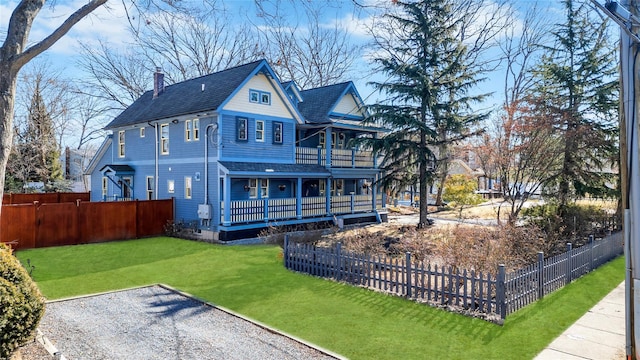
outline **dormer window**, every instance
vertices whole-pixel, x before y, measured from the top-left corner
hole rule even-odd
[[[257,103],[265,105],[270,105],[271,103],[271,94],[268,92],[257,90],[250,90],[249,93],[249,101],[252,103]]]

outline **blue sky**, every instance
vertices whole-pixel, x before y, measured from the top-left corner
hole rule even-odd
[[[46,61],[67,77],[79,78],[83,75],[77,70],[76,62],[80,42],[86,44],[96,44],[99,38],[107,39],[112,46],[126,46],[126,41],[129,36],[127,29],[127,22],[122,2],[112,0],[75,26],[67,35],[46,52],[44,56],[39,56],[39,61]],[[345,0],[323,19],[329,27],[337,22],[350,32],[354,43],[366,44],[369,40],[364,26],[372,20],[370,10],[354,11],[353,2]],[[54,7],[45,6],[36,19],[30,37],[31,43],[40,40],[54,29],[72,12],[84,4],[86,0],[57,0]],[[382,74],[372,74],[369,60],[370,54],[365,50],[356,62],[350,76],[366,103],[375,103],[379,96],[367,82],[373,80],[384,81]],[[0,0],[0,36],[4,39],[10,15],[17,3],[17,0]],[[253,0],[236,0],[223,2],[233,14],[255,14]],[[481,87],[480,92],[498,91],[502,89],[502,79],[499,68]],[[539,7],[550,17],[556,17],[562,12],[557,8],[561,5],[559,0],[539,0]],[[533,5],[534,1],[516,0],[517,8],[513,10],[516,14]],[[359,0],[359,2],[369,5],[379,3],[390,6],[391,0]],[[496,104],[499,100],[496,97],[492,102]],[[323,0],[308,0],[312,1],[325,1]]]

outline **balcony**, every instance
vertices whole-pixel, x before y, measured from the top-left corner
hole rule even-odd
[[[343,196],[330,196],[329,213],[327,209],[327,197],[323,196],[315,197],[303,197],[299,208],[295,198],[272,199],[236,200],[230,201],[230,209],[224,209],[224,202],[220,202],[221,212],[221,222],[225,222],[225,212],[229,210],[229,219],[231,224],[274,221],[279,220],[296,219],[360,213],[369,213],[374,211],[374,205],[372,201],[372,195],[343,195]],[[381,193],[376,196],[375,208],[383,209],[383,197]]]
[[[374,159],[372,151],[367,151],[352,149],[331,149],[331,167],[342,168],[374,168]],[[316,148],[302,147],[296,147],[296,164],[309,164],[326,166],[327,150],[320,147]]]

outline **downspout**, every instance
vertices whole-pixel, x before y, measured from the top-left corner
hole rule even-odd
[[[204,193],[205,191],[204,198],[204,204],[208,206],[208,162],[209,164],[208,157],[208,151],[209,135],[208,133],[210,128],[217,128],[217,123],[213,123],[207,125],[205,129],[204,162],[204,178],[205,182]]]

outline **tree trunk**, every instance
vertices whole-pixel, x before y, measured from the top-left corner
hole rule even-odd
[[[9,65],[4,62],[0,61],[0,203],[4,193],[6,167],[11,150],[13,135],[13,113],[14,105],[17,73],[13,71]],[[0,216],[2,207],[0,204]]]

